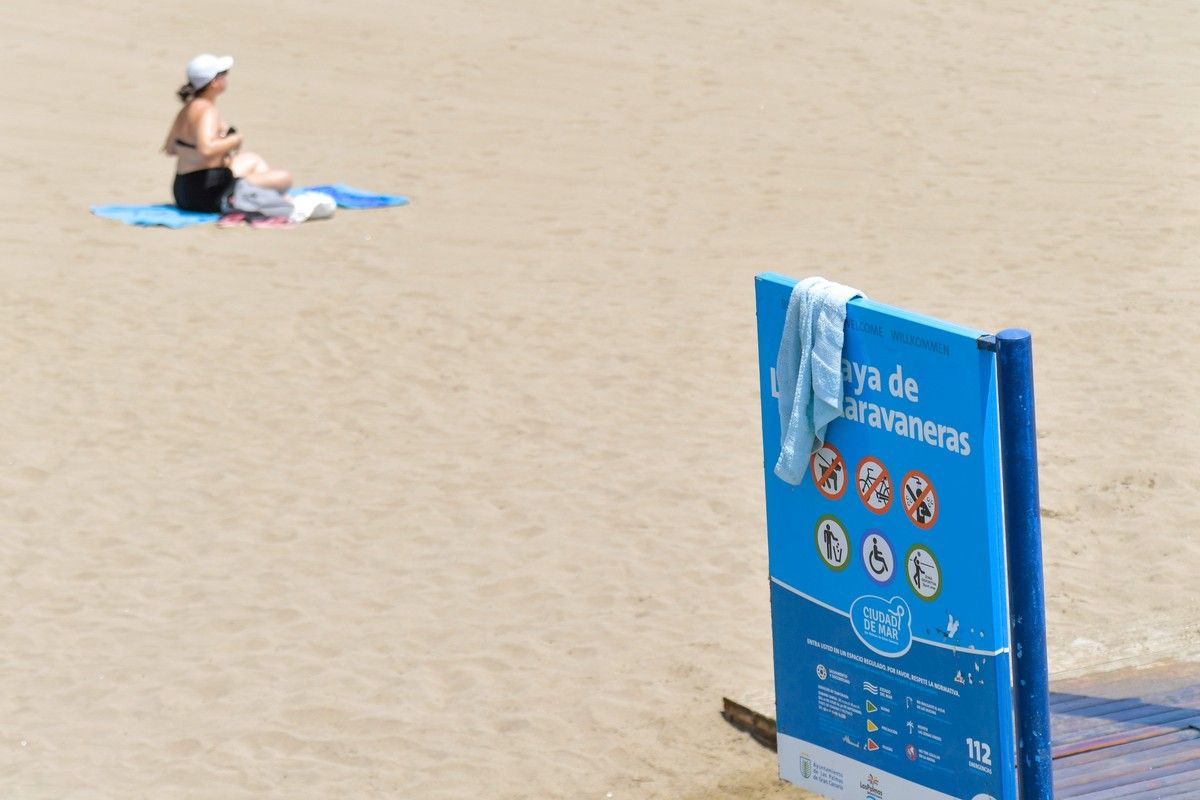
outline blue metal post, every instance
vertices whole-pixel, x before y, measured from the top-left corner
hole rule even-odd
[[[1031,334],[1023,329],[1006,329],[996,335],[998,364],[1001,443],[1010,596],[1018,746],[1018,769],[1021,800],[1053,800],[1053,785],[1049,704],[1049,682],[1047,654],[1034,401]]]

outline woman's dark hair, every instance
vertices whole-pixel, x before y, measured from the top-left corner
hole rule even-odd
[[[196,88],[190,82],[186,83],[177,91],[177,95],[180,101],[186,103],[202,92],[206,88],[213,82],[211,81],[202,87]],[[217,73],[212,80],[214,81],[218,78],[226,75],[228,70]]]

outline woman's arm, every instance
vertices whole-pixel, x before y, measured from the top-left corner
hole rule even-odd
[[[196,149],[198,153],[205,157],[216,156],[225,156],[238,149],[242,143],[242,138],[240,134],[236,133],[223,137],[219,136],[220,123],[216,107],[210,103],[205,103],[199,110],[198,117],[195,121],[197,134]]]

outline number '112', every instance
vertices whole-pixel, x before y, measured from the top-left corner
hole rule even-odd
[[[968,758],[988,766],[992,765],[991,756],[991,750],[989,744],[967,737],[966,742],[968,749]]]

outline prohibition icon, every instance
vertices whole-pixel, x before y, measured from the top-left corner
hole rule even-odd
[[[839,451],[828,443],[823,443],[812,455],[810,461],[810,470],[817,488],[826,498],[833,500],[839,499],[845,491],[847,483],[846,467],[844,459]]]
[[[859,497],[869,510],[877,514],[885,514],[890,507],[893,498],[891,477],[887,469],[880,460],[872,456],[867,456],[859,462],[856,472],[856,487]]]
[[[872,580],[880,584],[887,584],[894,577],[895,565],[895,559],[890,544],[879,530],[870,530],[864,535],[861,548],[863,564]]]
[[[902,501],[909,520],[918,527],[924,530],[931,528],[937,520],[939,509],[939,505],[936,492],[932,483],[927,476],[916,470],[905,473],[902,484]]]
[[[940,593],[940,566],[932,552],[928,547],[922,544],[914,544],[908,551],[906,557],[906,575],[909,585],[918,596],[927,601],[933,601]]]
[[[823,562],[831,569],[835,571],[841,571],[848,565],[851,555],[850,539],[843,524],[835,517],[831,515],[825,515],[818,519],[815,530],[815,536],[817,551]]]

